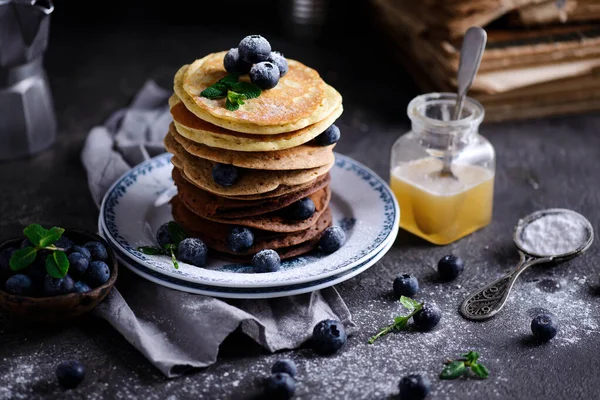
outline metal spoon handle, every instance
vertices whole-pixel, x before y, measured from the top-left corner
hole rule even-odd
[[[526,255],[519,250],[520,257],[520,261],[513,271],[501,278],[469,295],[463,302],[460,308],[460,313],[466,318],[472,320],[484,320],[492,317],[498,313],[504,306],[510,294],[512,287],[521,273],[530,266],[536,264],[549,261],[547,258],[536,258]]]
[[[487,34],[484,29],[477,27],[471,27],[466,31],[463,41],[461,49],[458,73],[457,76],[457,92],[458,96],[456,105],[454,111],[453,120],[459,119],[462,112],[463,105],[466,94],[473,82],[481,63],[487,40]]]

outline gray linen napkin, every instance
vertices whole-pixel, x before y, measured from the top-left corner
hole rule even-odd
[[[329,318],[340,320],[350,329],[354,327],[349,310],[334,287],[312,293],[268,300],[221,300],[216,298],[186,293],[160,286],[128,273],[123,268],[117,286],[95,310],[95,314],[106,320],[117,330],[154,365],[168,377],[178,376],[190,368],[209,366],[216,361],[219,346],[229,334],[238,328],[270,352],[298,347],[309,338],[313,327],[319,321]],[[171,120],[167,104],[170,93],[149,80],[138,93],[130,107],[116,112],[101,126],[93,127],[82,150],[82,161],[87,171],[90,190],[96,204],[100,204],[104,194],[114,181],[133,166],[154,155],[164,152],[162,141]]]

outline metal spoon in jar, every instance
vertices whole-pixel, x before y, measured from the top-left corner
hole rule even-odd
[[[457,76],[457,98],[452,119],[456,120],[460,119],[462,112],[465,97],[474,80],[480,65],[486,45],[487,38],[487,34],[484,29],[477,27],[471,27],[466,31],[463,41],[461,49],[458,73]],[[443,166],[440,175],[450,177],[457,179],[451,170],[452,158],[453,158],[454,136],[450,136],[450,142],[447,150],[442,158]]]
[[[585,217],[571,210],[563,209],[548,209],[535,212],[520,220],[515,228],[513,239],[520,256],[520,260],[516,268],[510,273],[468,296],[461,305],[460,312],[465,318],[472,320],[484,320],[494,316],[503,308],[514,284],[521,273],[530,266],[541,263],[565,261],[578,256],[585,252],[592,244],[594,236],[593,227]],[[551,225],[545,225],[554,235],[562,235],[571,234],[574,243],[568,243],[562,249],[558,246],[551,249],[547,243],[538,244],[538,249],[530,243],[531,235],[536,235],[540,240],[539,233],[542,220],[547,217],[554,218]],[[571,232],[564,232],[559,223],[559,217],[564,221],[572,221],[571,225],[564,225],[563,228],[567,229],[571,228]],[[573,226],[580,228],[580,232],[574,236]]]

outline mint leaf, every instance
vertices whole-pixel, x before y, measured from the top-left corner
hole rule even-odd
[[[421,305],[420,304],[414,300],[410,298],[405,296],[401,296],[400,301],[402,305],[410,311],[412,311]]]
[[[465,358],[466,358],[467,363],[471,364],[475,364],[477,361],[480,355],[480,354],[474,351],[468,351],[470,352],[460,355]]]
[[[489,371],[484,365],[476,363],[471,365],[471,370],[479,377],[483,379],[486,379],[489,375]]]
[[[394,330],[400,330],[406,327],[407,323],[408,323],[409,317],[399,316],[401,317],[398,317],[394,318]]]
[[[31,224],[24,228],[23,232],[26,237],[31,241],[34,246],[39,246],[43,238],[48,235],[48,231],[39,224]]]
[[[176,223],[172,221],[167,224],[167,229],[170,235],[174,245],[178,247],[179,243],[188,237],[184,230]]]
[[[48,255],[46,259],[46,270],[49,275],[54,278],[63,278],[67,273],[69,269],[69,263],[68,259],[66,255],[63,251],[57,250]]]
[[[256,85],[252,83],[246,82],[236,82],[231,84],[229,88],[233,91],[240,94],[245,96],[246,99],[250,99],[259,97],[262,92],[261,88]]]
[[[226,109],[230,111],[235,111],[239,109],[240,104],[237,102],[233,102],[228,98],[227,97],[226,104]]]
[[[47,231],[43,238],[41,240],[39,244],[40,247],[45,247],[49,246],[53,244],[61,237],[65,230],[62,228],[56,227],[52,227],[51,229]]]
[[[200,95],[207,98],[212,99],[220,99],[226,97],[227,93],[227,86],[224,85],[220,83],[217,83],[213,85],[208,87],[201,92]]]
[[[440,375],[440,379],[449,380],[458,378],[464,374],[467,370],[464,361],[453,361],[445,366],[442,371]]]
[[[9,261],[10,268],[14,271],[18,271],[23,269],[32,264],[36,257],[37,251],[34,247],[29,246],[15,251]]]
[[[138,247],[137,250],[144,254],[149,255],[169,255],[169,252],[165,249],[155,246],[141,246],[143,247]]]
[[[220,83],[225,85],[229,87],[231,85],[238,82],[240,75],[241,74],[233,73],[232,73],[219,80],[217,83]]]
[[[164,247],[170,252],[173,265],[175,269],[179,269],[179,265],[176,258],[175,252],[177,248],[177,246],[173,244],[168,244]]]

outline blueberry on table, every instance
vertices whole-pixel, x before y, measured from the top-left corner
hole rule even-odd
[[[5,284],[5,288],[6,292],[16,295],[27,296],[31,296],[33,293],[33,283],[30,277],[26,275],[22,274],[17,274],[8,278]]]
[[[413,317],[413,321],[415,325],[419,330],[424,331],[429,331],[433,329],[439,322],[441,318],[441,310],[435,304],[429,303],[425,303],[422,307],[422,309],[416,313]]]
[[[327,146],[331,145],[335,143],[340,140],[341,134],[339,129],[334,123],[323,132],[314,139],[316,143],[321,146]]]
[[[555,337],[558,331],[557,327],[552,316],[548,314],[542,314],[537,316],[532,320],[531,327],[532,332],[537,339],[541,341],[548,341]]]
[[[11,258],[13,254],[17,249],[13,247],[9,247],[4,249],[0,252],[0,274],[5,273],[11,272],[12,271],[10,267],[10,258]]]
[[[84,246],[74,245],[69,250],[69,254],[76,253],[80,253],[91,261],[92,256],[91,255],[90,251],[86,248]]]
[[[75,360],[61,362],[57,367],[55,372],[58,380],[59,384],[65,388],[70,389],[77,387],[78,385],[82,383],[85,377],[85,366],[81,363]]]
[[[72,276],[76,278],[80,278],[84,275],[88,268],[90,263],[90,259],[83,254],[78,252],[74,252],[68,256],[69,264],[69,271]]]
[[[54,278],[47,274],[44,279],[44,286],[43,284],[44,292],[45,296],[55,296],[67,294],[73,292],[74,288],[74,281],[68,274],[62,278]]]
[[[243,252],[249,249],[253,246],[254,242],[254,235],[251,230],[245,227],[237,226],[231,229],[227,239],[227,244],[229,249],[235,253]]]
[[[259,63],[267,60],[271,52],[271,45],[265,38],[259,35],[250,35],[241,40],[238,47],[239,54],[242,60],[251,64]]]
[[[316,325],[313,330],[312,341],[312,347],[315,352],[324,355],[332,354],[338,351],[343,346],[346,341],[347,337],[344,326],[341,322],[333,320],[323,320]]]
[[[295,202],[288,207],[287,211],[290,218],[294,220],[305,220],[309,218],[315,213],[316,207],[313,201],[308,196]]]
[[[344,230],[338,226],[333,226],[326,229],[322,235],[319,242],[319,246],[321,250],[327,253],[332,253],[336,251],[344,245],[346,238]]]
[[[238,48],[231,48],[226,54],[223,61],[225,70],[230,73],[246,74],[251,70],[252,64],[245,61],[241,59]]]
[[[82,281],[77,281],[74,286],[74,292],[77,293],[85,293],[91,291],[92,289],[88,284]]]
[[[297,368],[295,363],[290,359],[283,359],[276,361],[273,365],[270,372],[274,374],[279,373],[285,373],[294,378],[297,374]]]
[[[103,244],[99,242],[95,241],[85,243],[84,247],[88,249],[90,252],[92,259],[102,261],[104,261],[108,259],[108,254],[107,250]]]
[[[418,374],[414,374],[403,377],[399,382],[400,398],[403,400],[422,400],[426,398],[430,391],[431,387],[431,383],[427,378],[422,376]]]
[[[269,249],[264,249],[255,254],[252,259],[252,265],[255,273],[261,273],[274,272],[278,271],[281,265],[280,255],[276,251]]]
[[[54,242],[54,246],[64,250],[66,252],[67,252],[75,245],[73,241],[68,238],[64,236],[61,236],[58,240]]]
[[[156,234],[156,239],[159,246],[164,248],[165,245],[173,243],[173,241],[169,231],[168,228],[169,223],[167,222],[160,226]]]
[[[287,60],[285,58],[281,53],[274,51],[275,52],[271,52],[267,60],[267,61],[272,63],[276,65],[278,68],[280,73],[280,77],[282,77],[288,72],[288,68],[289,68]]]
[[[441,279],[445,281],[449,281],[457,278],[461,274],[464,269],[464,261],[459,257],[452,255],[448,255],[440,259],[438,263],[438,272]]]
[[[108,281],[110,277],[110,270],[107,264],[102,261],[93,261],[89,266],[86,272],[84,279],[91,287],[97,287],[102,285]]]
[[[411,275],[407,274],[403,274],[396,277],[393,284],[394,295],[399,298],[402,296],[411,297],[417,293],[419,289],[419,284],[417,278]]]
[[[276,400],[287,400],[292,398],[295,392],[296,387],[296,383],[293,377],[286,373],[276,373],[265,379],[264,384],[264,393],[266,398]]]
[[[261,89],[266,90],[274,88],[278,83],[280,78],[280,74],[279,69],[276,65],[270,62],[265,61],[254,65],[250,71],[250,76],[251,82],[260,87]]]
[[[208,250],[206,246],[203,241],[197,238],[186,238],[178,244],[177,253],[177,259],[197,267],[204,267],[206,263],[207,254]]]
[[[238,168],[232,165],[228,164],[217,163],[212,170],[212,175],[214,182],[221,186],[228,187],[232,186],[236,182],[238,178]]]

